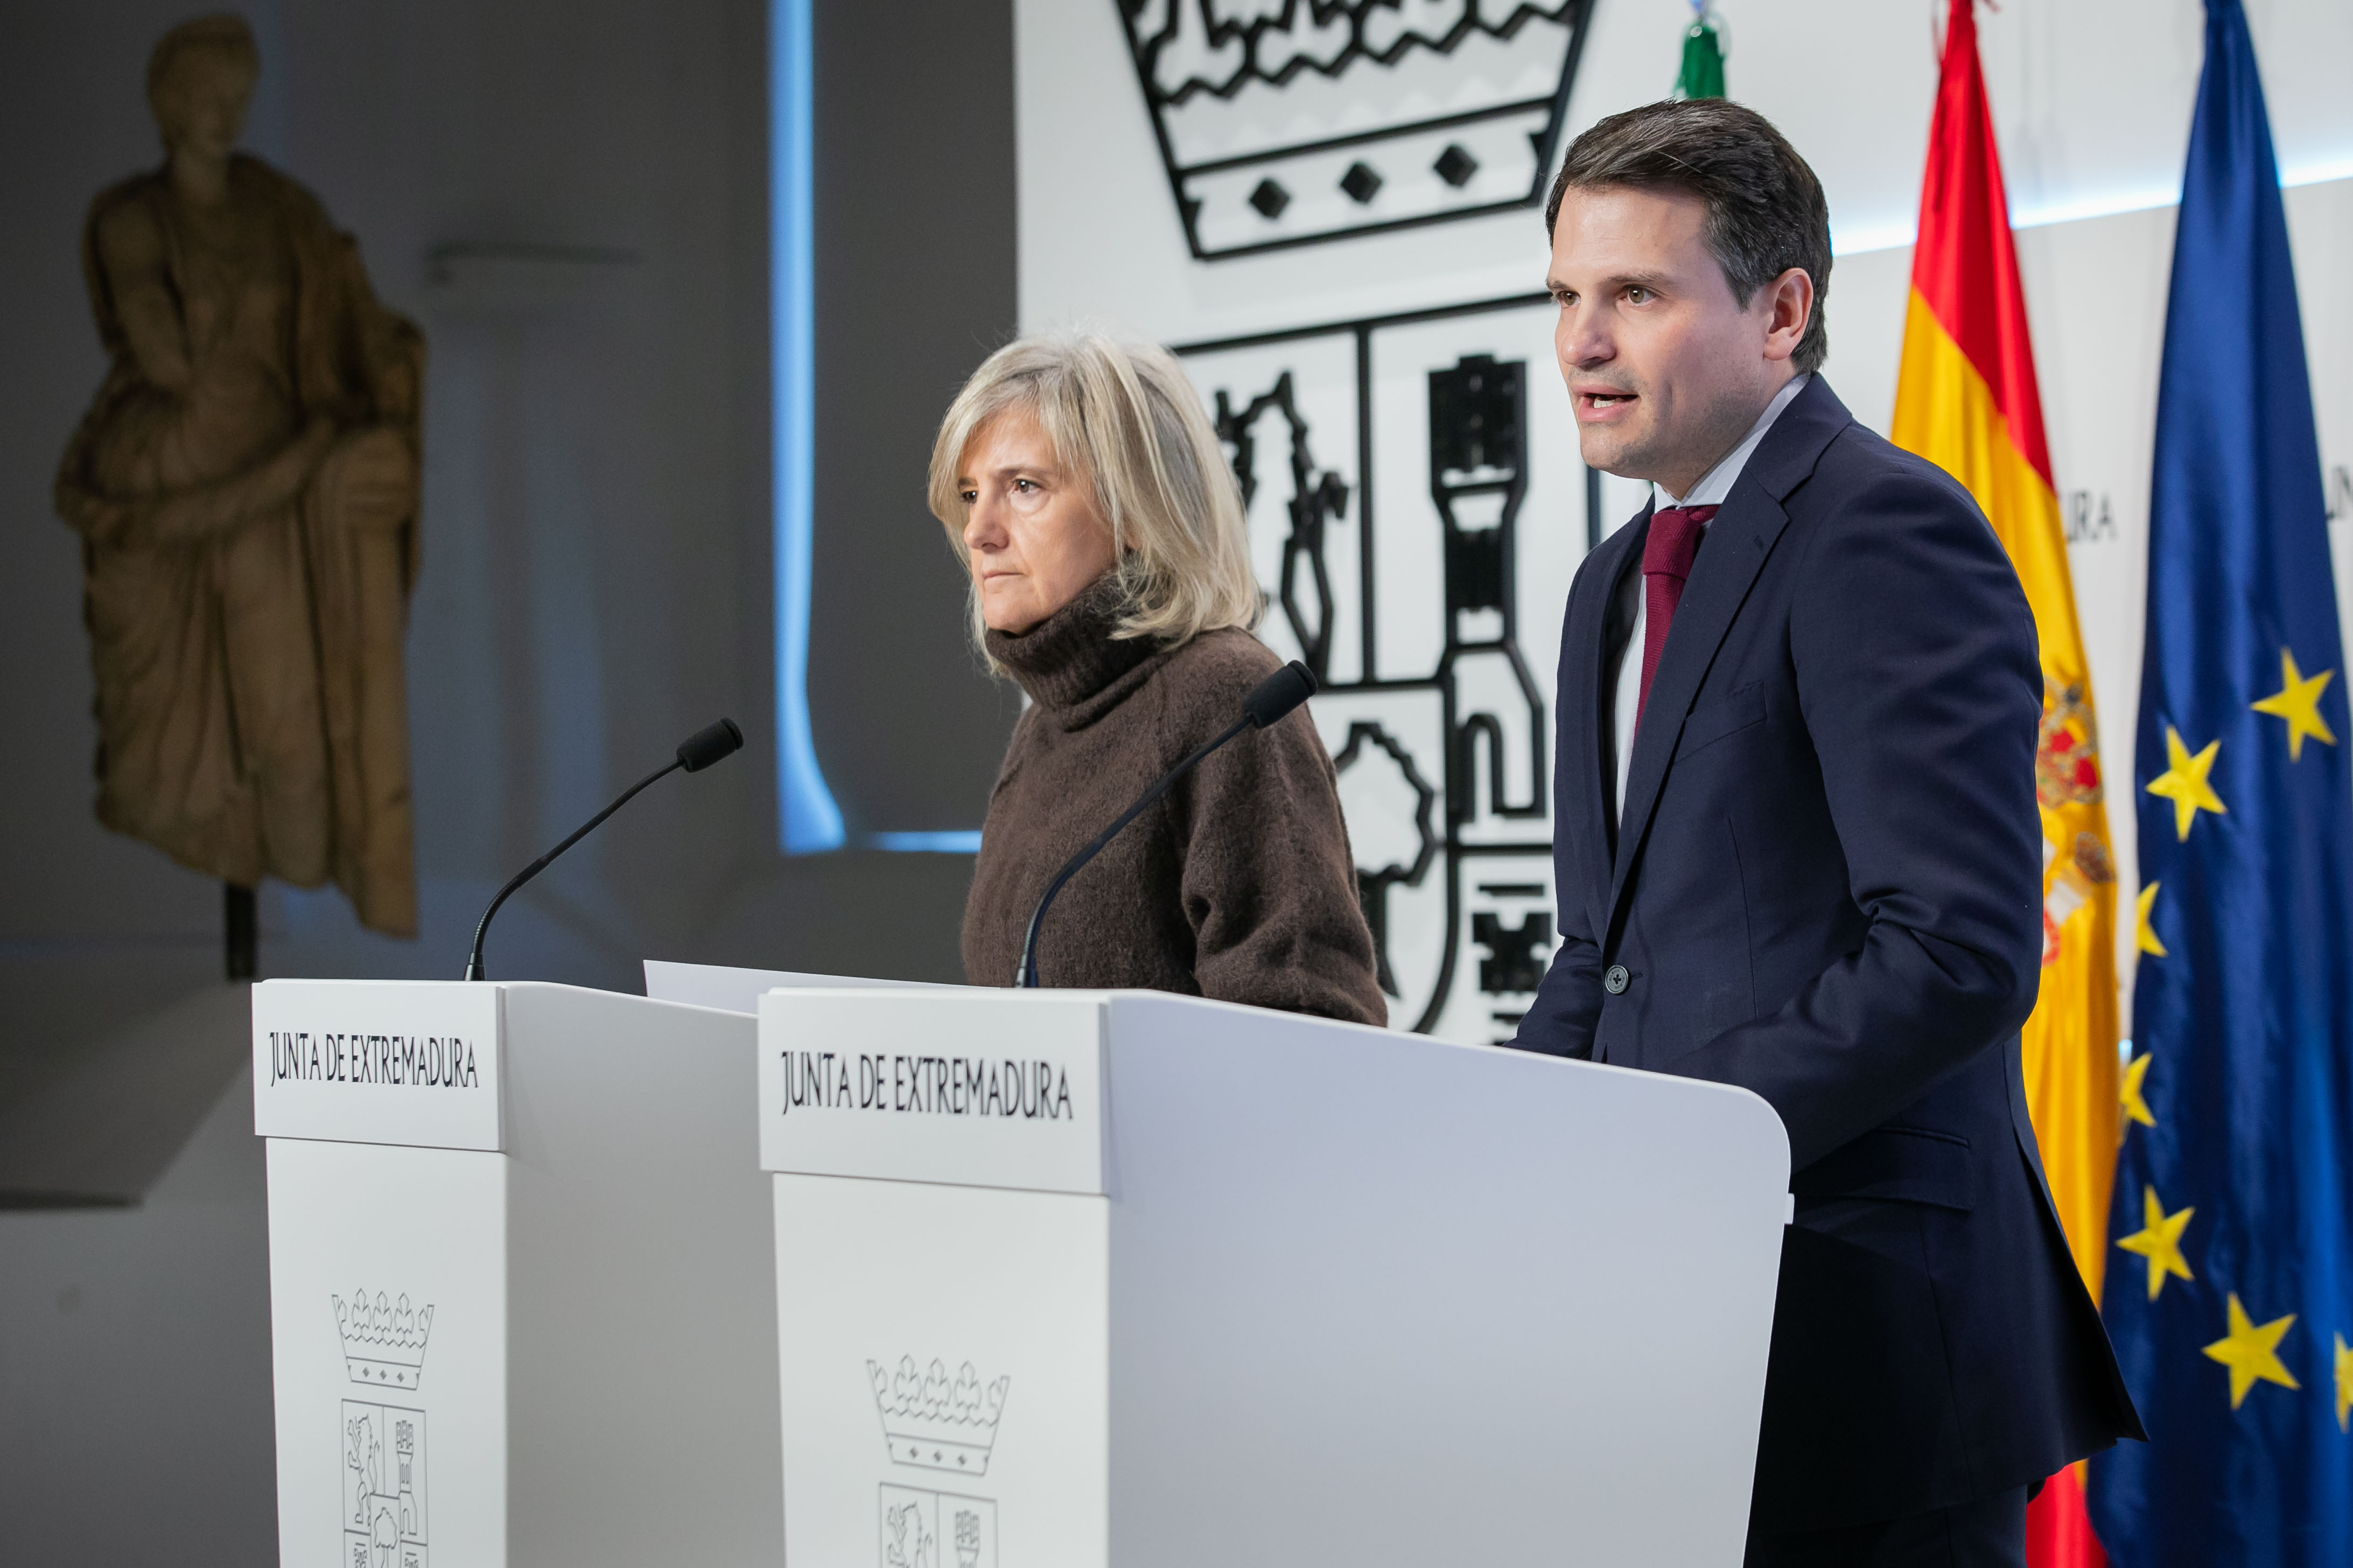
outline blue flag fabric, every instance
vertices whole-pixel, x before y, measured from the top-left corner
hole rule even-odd
[[[2204,61],[2180,205],[2160,381],[2150,518],[2147,641],[2137,754],[2142,924],[2134,1018],[2139,1054],[2126,1067],[2126,1131],[2113,1205],[2104,1314],[2150,1437],[2094,1460],[2089,1502],[2098,1535],[2119,1568],[2221,1564],[2346,1568],[2353,1557],[2353,773],[2348,773],[2347,691],[2315,423],[2282,198],[2256,62],[2240,0],[2209,0]]]

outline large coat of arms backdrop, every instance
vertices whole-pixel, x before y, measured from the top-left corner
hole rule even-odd
[[[1271,606],[1261,634],[1281,655],[1306,661],[1324,685],[1311,710],[1333,756],[1393,1026],[1480,1042],[1510,1038],[1556,945],[1551,866],[1553,689],[1559,622],[1571,577],[1601,523],[1598,485],[1577,459],[1570,407],[1551,361],[1552,309],[1541,294],[1469,298],[1451,275],[1393,279],[1412,310],[1348,321],[1315,315],[1317,290],[1278,285],[1301,312],[1297,326],[1180,347],[1241,481],[1257,569]],[[1339,279],[1372,235],[1516,210],[1531,227],[1557,156],[1591,0],[1112,0],[1192,266],[1206,276],[1243,257],[1315,247]]]
[[[1255,563],[1271,606],[1260,634],[1281,656],[1306,661],[1324,685],[1311,710],[1332,754],[1394,1026],[1478,1041],[1510,1038],[1556,946],[1552,868],[1552,695],[1559,619],[1593,521],[1565,394],[1547,354],[1552,309],[1538,297],[1181,349],[1242,482]]]

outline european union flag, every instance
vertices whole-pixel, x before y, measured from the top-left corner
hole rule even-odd
[[[2126,1130],[2114,1204],[2104,1313],[2150,1437],[2094,1460],[2090,1504],[2099,1535],[2119,1567],[2353,1564],[2353,784],[2348,784],[2347,691],[2312,404],[2282,198],[2257,67],[2240,0],[2209,0],[2203,67],[2180,205],[2159,392],[2150,521],[2147,641],[2137,758],[2142,893],[2134,1030],[2141,1050],[2125,1071]]]

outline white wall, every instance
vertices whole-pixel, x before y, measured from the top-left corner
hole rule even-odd
[[[2094,684],[2125,911],[2135,890],[2132,778],[2156,387],[2178,186],[2204,42],[2200,0],[2010,0],[1998,12],[1980,6],[1981,49],[2012,202],[2058,490],[2092,525],[2070,549]],[[1018,0],[1022,321],[1030,328],[1079,318],[1113,319],[1169,342],[1204,340],[1539,290],[1546,247],[1538,214],[1525,211],[1208,263],[1188,259],[1113,6],[1092,0]],[[1824,179],[1840,253],[1827,295],[1828,377],[1862,421],[1883,431],[1892,410],[1917,197],[1937,68],[1931,28],[1944,0],[1721,0],[1734,33],[1729,89],[1779,124]],[[2344,90],[2341,62],[2353,56],[2353,10],[2337,0],[2249,0],[2284,177],[2336,537],[2353,506],[2353,310],[2340,280],[2353,263],[2353,94]],[[1670,88],[1687,6],[1679,0],[1600,0],[1570,101],[1568,134]],[[1551,374],[1541,311],[1495,318],[1535,375]],[[1572,432],[1560,422],[1531,430],[1531,466],[1577,467]],[[1604,489],[1612,519],[1638,504],[1639,488],[1612,481]],[[1582,512],[1568,509],[1522,524],[1582,534]],[[1551,636],[1530,627],[1525,639],[1549,688]],[[2133,947],[2131,921],[2120,921],[2120,970],[2128,1005]],[[1554,617],[1577,550],[1548,568]],[[2353,571],[2339,542],[2340,603],[2353,606]]]
[[[1545,242],[1538,216],[1525,211],[1209,264],[1188,261],[1113,0],[1016,0],[1021,195],[1021,314],[1025,327],[1081,315],[1113,315],[1166,341],[1187,341],[1539,289]],[[2177,189],[2203,43],[2200,0],[2008,0],[2000,11],[1979,7],[1982,55],[2015,209],[2026,218],[2162,203]],[[1734,34],[1729,91],[1773,120],[1812,163],[1826,187],[1839,247],[1862,250],[1909,242],[1937,70],[1932,22],[1940,26],[1946,0],[1718,0]],[[2337,0],[2247,0],[2282,164],[2290,179],[2353,174],[2353,94],[2345,89],[2342,63],[2353,57],[2353,8]],[[1664,96],[1672,84],[1689,7],[1683,0],[1598,0],[1567,114],[1569,136],[1609,113]]]

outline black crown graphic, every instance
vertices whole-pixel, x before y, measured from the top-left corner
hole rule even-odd
[[[965,1363],[952,1380],[943,1362],[934,1358],[927,1371],[920,1371],[913,1355],[902,1357],[895,1374],[871,1360],[867,1365],[890,1456],[896,1462],[969,1475],[985,1475],[1011,1380],[1004,1374],[984,1389],[971,1363]]]
[[[1116,0],[1192,254],[1213,258],[1528,205],[1539,200],[1560,132],[1592,0]]]
[[[381,1290],[371,1300],[365,1290],[357,1290],[348,1305],[341,1296],[332,1297],[350,1380],[368,1386],[415,1389],[421,1384],[421,1370],[434,1310],[429,1304],[414,1310],[405,1293],[391,1303]]]

